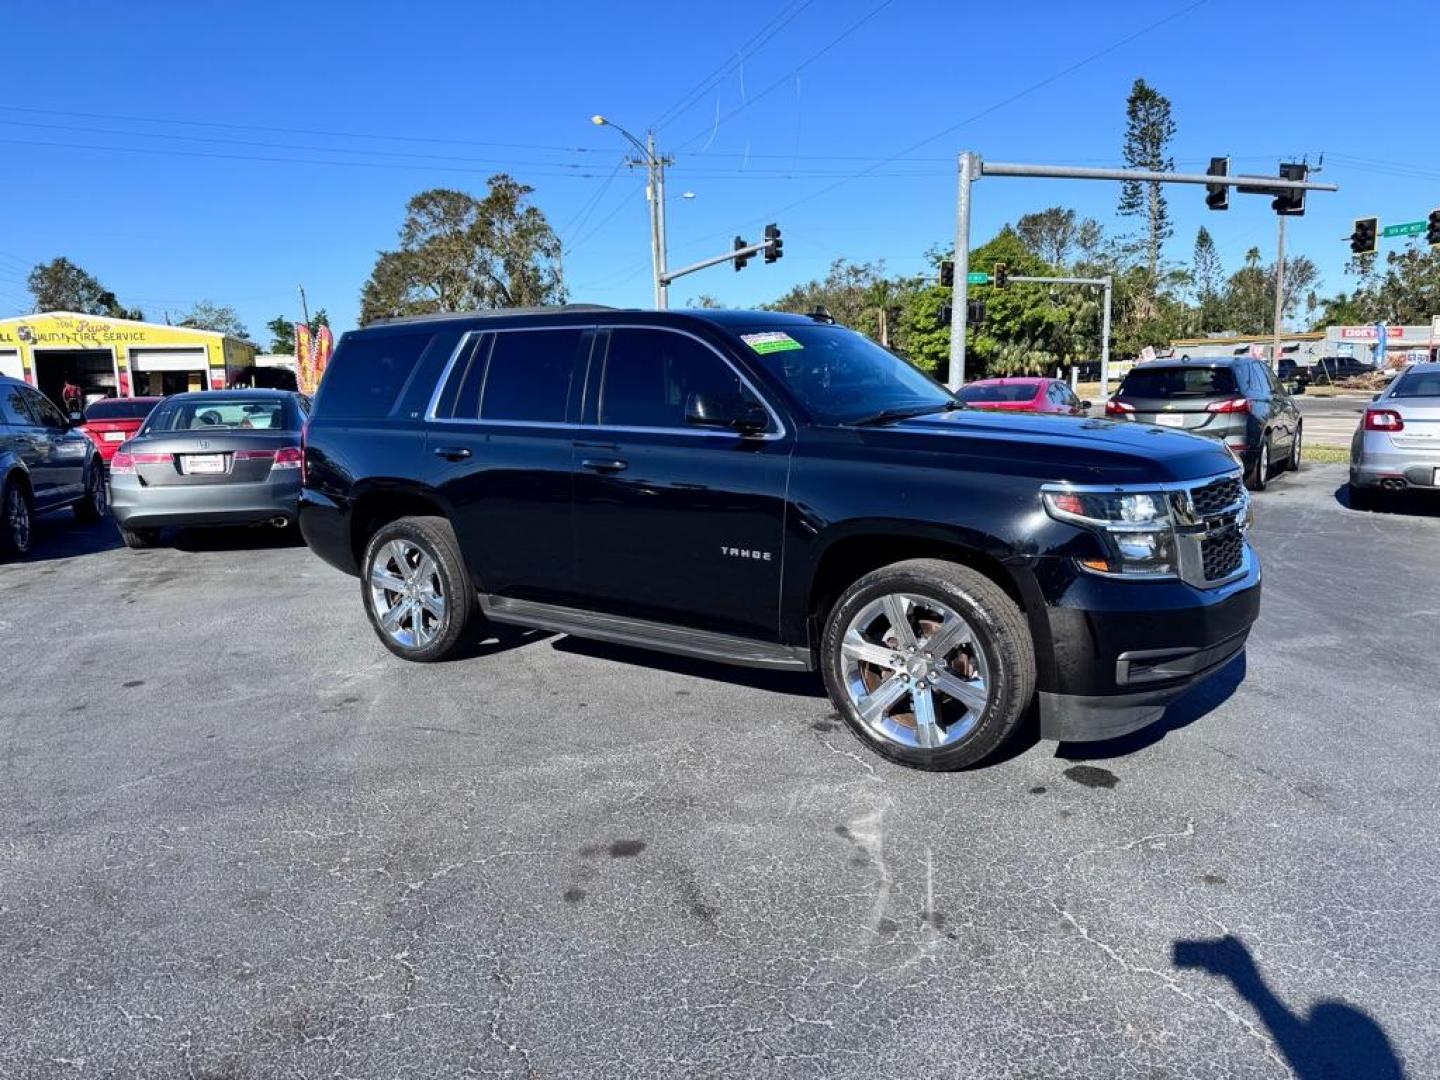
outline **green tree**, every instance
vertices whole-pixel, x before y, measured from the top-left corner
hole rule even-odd
[[[269,352],[275,354],[284,354],[293,355],[295,351],[294,330],[294,323],[289,319],[283,316],[279,316],[266,323],[266,328],[270,333]]]
[[[1197,233],[1190,272],[1190,278],[1196,297],[1200,327],[1203,332],[1216,332],[1225,329],[1222,291],[1224,284],[1223,266],[1213,238],[1205,227],[1201,226]]]
[[[177,321],[178,326],[215,331],[243,340],[249,340],[249,332],[234,308],[228,305],[220,305],[206,298],[195,302],[193,308]]]
[[[125,319],[143,320],[144,314],[138,309],[128,309],[119,303],[114,293],[103,286],[100,281],[65,257],[57,257],[49,262],[36,265],[27,277],[27,287],[34,300],[34,308],[37,312],[60,311]]]
[[[915,284],[885,277],[883,262],[852,263],[842,258],[832,263],[825,278],[797,285],[773,303],[765,305],[766,309],[807,314],[822,306],[840,324],[856,330],[878,341],[882,338],[882,320],[889,327],[903,307],[903,295]]]
[[[1440,250],[1421,246],[1416,242],[1401,251],[1386,253],[1386,269],[1369,291],[1368,297],[1376,317],[1394,324],[1413,324],[1428,323],[1433,315],[1440,312]]]
[[[1258,335],[1273,331],[1276,266],[1262,264],[1259,249],[1252,247],[1246,254],[1244,264],[1227,280],[1222,299],[1225,328],[1244,335]],[[1318,277],[1318,271],[1313,262],[1303,255],[1287,260],[1282,305],[1282,318],[1290,318],[1298,313],[1301,300],[1311,289]]]
[[[362,289],[361,324],[380,318],[454,310],[486,309],[559,303],[566,298],[560,268],[561,243],[542,212],[528,201],[534,189],[500,173],[489,180],[489,189],[483,198],[452,189],[431,189],[409,199],[397,250],[380,252],[370,278]]]
[[[1167,150],[1176,130],[1171,113],[1171,102],[1141,79],[1137,79],[1127,100],[1127,120],[1122,154],[1128,167],[1154,171],[1171,171],[1174,163]],[[1145,227],[1141,248],[1151,279],[1158,280],[1163,243],[1173,232],[1162,186],[1159,182],[1125,181],[1122,186],[1118,207],[1119,215],[1143,218]]]
[[[690,308],[701,309],[722,309],[726,306],[720,300],[709,294],[702,294],[697,297],[691,297],[687,302],[686,306]]]
[[[1063,267],[1068,264],[1069,255],[1077,240],[1077,216],[1074,210],[1056,206],[1037,212],[1021,216],[1016,224],[1016,230],[1030,251],[1052,266]]]

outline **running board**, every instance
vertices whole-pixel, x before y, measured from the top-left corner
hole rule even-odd
[[[805,647],[789,646],[620,616],[492,595],[480,594],[480,603],[486,617],[496,622],[522,626],[741,666],[770,669],[813,670],[810,651]]]

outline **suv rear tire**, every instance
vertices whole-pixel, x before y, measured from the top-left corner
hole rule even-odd
[[[453,655],[463,639],[477,605],[474,585],[464,562],[451,524],[442,517],[416,516],[397,519],[379,528],[367,543],[362,561],[362,596],[366,612],[381,642],[396,655],[415,662],[435,662]]]
[[[1292,445],[1291,453],[1287,461],[1286,470],[1291,472],[1300,470],[1302,456],[1303,425],[1297,425]]]
[[[88,473],[84,497],[72,504],[76,518],[83,522],[97,522],[105,516],[108,504],[106,485],[103,469],[97,458]]]
[[[827,618],[820,651],[822,674],[832,702],[856,736],[878,754],[909,766],[929,770],[952,770],[974,765],[991,755],[1012,734],[1035,692],[1035,650],[1024,616],[1013,600],[993,581],[969,567],[937,559],[915,559],[886,566],[860,578],[842,594]]]
[[[27,490],[21,482],[11,479],[0,486],[0,555],[11,557],[22,557],[29,553],[33,532],[33,510]]]
[[[1270,435],[1267,431],[1263,437],[1253,466],[1248,471],[1245,478],[1246,487],[1253,492],[1262,492],[1266,489],[1270,474],[1271,464]]]

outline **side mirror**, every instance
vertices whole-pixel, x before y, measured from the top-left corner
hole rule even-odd
[[[742,435],[754,435],[765,431],[770,421],[769,415],[761,404],[753,399],[742,395],[720,395],[695,391],[688,396],[686,404],[686,423],[692,426],[734,431]]]
[[[1087,411],[1092,407],[1092,402],[1089,400],[1081,400],[1078,405],[1082,410]]]
[[[83,412],[75,411],[71,411],[68,415],[68,419],[72,427],[80,425],[84,423],[84,416]]]

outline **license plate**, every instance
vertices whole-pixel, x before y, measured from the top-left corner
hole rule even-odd
[[[210,454],[208,455],[186,455],[184,459],[186,474],[223,474],[225,470],[225,460],[223,454]]]
[[[1183,427],[1185,421],[1183,415],[1162,413],[1157,415],[1156,421],[1158,425],[1169,427]]]
[[[104,432],[102,437],[104,442],[121,442],[125,441],[126,435],[124,432]]]

